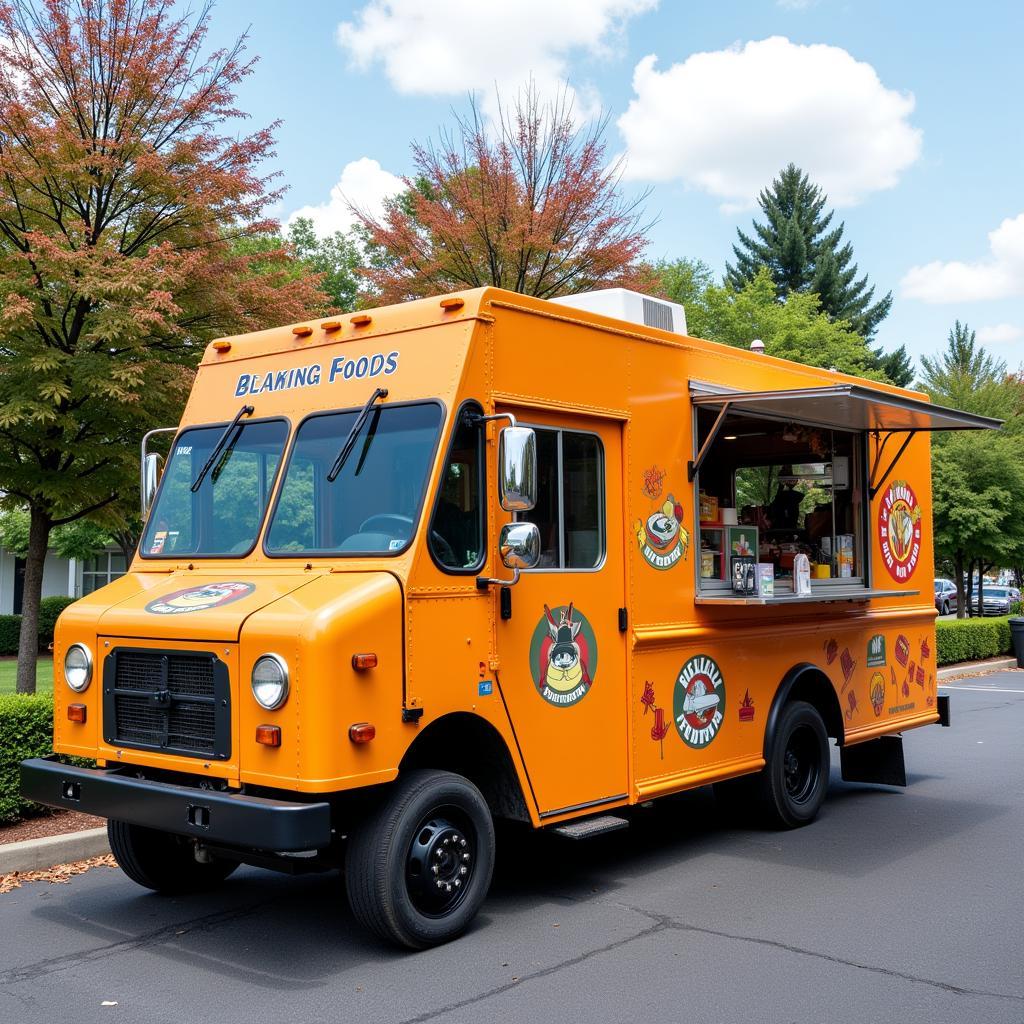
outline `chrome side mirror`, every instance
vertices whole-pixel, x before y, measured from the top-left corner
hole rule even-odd
[[[535,507],[537,496],[537,477],[536,436],[534,430],[526,427],[510,426],[501,430],[499,437],[499,497],[501,506],[505,511],[516,512],[528,511]]]
[[[155,496],[159,481],[161,456],[157,453],[151,453],[146,455],[141,467],[141,514],[144,522],[147,518]]]
[[[535,568],[539,564],[541,551],[541,542],[539,530],[536,524],[531,522],[513,522],[502,527],[499,540],[499,553],[505,567],[516,570],[526,570]]]

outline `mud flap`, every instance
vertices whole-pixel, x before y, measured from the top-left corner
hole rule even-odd
[[[864,782],[903,787],[907,786],[902,741],[901,736],[884,736],[877,739],[841,749],[841,773],[844,781],[853,782]]]

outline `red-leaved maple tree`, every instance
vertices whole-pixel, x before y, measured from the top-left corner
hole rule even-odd
[[[380,219],[355,209],[370,241],[371,261],[362,272],[369,286],[363,302],[391,303],[459,288],[493,285],[544,298],[602,287],[645,287],[650,272],[639,261],[646,244],[642,207],[645,196],[625,197],[621,187],[621,163],[607,161],[604,134],[606,119],[580,127],[565,92],[545,106],[532,86],[521,93],[510,107],[502,104],[495,124],[489,125],[473,100],[469,117],[457,117],[454,130],[443,133],[438,144],[413,144],[415,176],[405,179],[407,190],[389,202]]]
[[[225,50],[206,53],[209,7],[179,17],[167,0],[0,0],[0,503],[30,510],[30,536],[25,568],[17,689],[34,691],[38,604],[49,532],[55,525],[117,509],[119,496],[134,492],[138,469],[138,443],[145,430],[177,421],[199,357],[211,337],[302,319],[325,305],[315,277],[291,274],[286,251],[249,253],[236,240],[275,229],[265,211],[281,194],[259,168],[273,148],[273,126],[242,135],[229,132],[241,114],[234,106],[234,91],[253,66],[243,58],[243,40]]]

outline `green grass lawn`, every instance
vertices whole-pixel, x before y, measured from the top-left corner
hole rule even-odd
[[[48,656],[38,658],[36,670],[37,692],[44,693],[52,693],[53,675],[53,658]],[[0,663],[0,695],[16,692],[16,672],[17,662],[16,658],[1,658]]]

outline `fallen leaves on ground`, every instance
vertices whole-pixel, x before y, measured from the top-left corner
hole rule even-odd
[[[66,884],[73,877],[83,873],[94,867],[116,867],[116,863],[112,855],[108,854],[56,866],[48,869],[23,872],[14,872],[0,876],[0,894],[6,894],[28,882],[43,881],[53,883]]]

